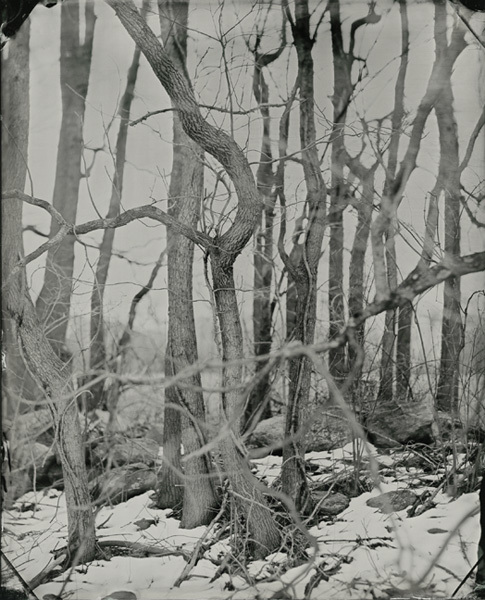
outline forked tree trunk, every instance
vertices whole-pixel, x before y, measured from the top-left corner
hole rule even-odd
[[[75,223],[76,219],[79,189],[81,177],[81,160],[83,149],[83,127],[85,104],[88,88],[95,20],[94,3],[88,0],[85,5],[85,39],[81,43],[80,18],[80,2],[64,2],[61,6],[61,56],[60,61],[62,104],[62,116],[57,158],[56,175],[53,199],[53,205],[69,223]],[[75,236],[67,235],[58,246],[52,247],[47,253],[44,283],[36,304],[38,315],[46,330],[47,336],[58,356],[65,359],[69,358],[69,352],[66,346],[66,334],[70,308],[74,259]],[[51,226],[50,238],[59,231],[59,224],[53,218]]]
[[[301,157],[307,193],[306,204],[308,223],[304,232],[302,244],[295,244],[291,255],[282,254],[289,278],[297,294],[296,311],[293,331],[289,332],[291,338],[309,345],[314,341],[316,321],[317,287],[318,268],[325,226],[326,210],[326,187],[322,177],[317,149],[314,113],[314,68],[312,49],[314,42],[310,34],[310,16],[308,0],[296,0],[295,5],[295,18],[291,20],[293,37],[298,59],[298,77],[300,96],[300,137]],[[296,437],[295,441],[283,447],[282,489],[295,503],[296,509],[303,512],[310,509],[311,504],[303,460],[305,447],[302,436],[311,416],[308,411],[312,369],[312,362],[306,357],[300,356],[289,359],[289,388],[285,430],[285,438]]]
[[[280,55],[284,47],[284,36],[279,50],[273,53],[259,54],[257,46],[253,52],[255,62],[253,78],[253,94],[258,104],[263,121],[263,126],[260,157],[256,178],[258,191],[260,192],[263,205],[263,210],[260,218],[259,229],[256,233],[254,261],[253,324],[254,348],[254,356],[264,356],[270,352],[272,339],[272,317],[271,296],[274,246],[273,242],[274,212],[276,197],[273,191],[274,178],[270,131],[270,112],[267,106],[269,99],[269,91],[264,75],[263,69],[276,60]],[[250,393],[244,414],[245,428],[254,427],[259,420],[271,417],[271,409],[269,396],[270,386],[270,371],[261,375],[261,371],[267,363],[259,360],[256,364],[256,383]],[[256,44],[259,45],[259,37]]]
[[[188,386],[170,386],[165,393],[164,450],[164,462],[157,491],[158,505],[183,502],[182,527],[189,528],[209,523],[212,519],[217,500],[211,475],[212,470],[210,452],[185,460],[182,480],[180,476],[180,442],[183,443],[185,454],[189,456],[199,450],[206,441],[204,433],[205,413],[200,373],[196,373],[184,381]],[[197,362],[198,358],[192,291],[194,248],[193,242],[172,228],[167,227],[168,297],[168,338],[165,361],[166,374],[174,375]],[[203,151],[184,131],[178,114],[174,111],[173,132],[173,161],[169,192],[169,215],[196,229],[198,221],[203,193]],[[181,73],[186,73],[188,9],[188,1],[158,1],[162,34],[166,51]],[[172,464],[178,468],[178,473],[172,468]]]

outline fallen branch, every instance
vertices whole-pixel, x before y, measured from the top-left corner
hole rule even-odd
[[[191,557],[189,553],[182,550],[175,549],[171,550],[143,544],[138,542],[134,542],[123,540],[104,540],[96,542],[100,548],[126,548],[136,553],[161,557],[170,556],[182,556],[187,562],[190,561]]]

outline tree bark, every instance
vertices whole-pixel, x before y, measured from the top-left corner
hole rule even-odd
[[[262,558],[276,549],[280,541],[280,535],[271,510],[266,503],[261,489],[262,485],[257,482],[250,472],[244,450],[240,442],[239,433],[244,412],[244,397],[242,393],[242,384],[243,370],[241,365],[233,363],[244,356],[243,337],[235,289],[232,266],[225,267],[224,253],[214,247],[210,252],[213,283],[222,341],[223,360],[226,365],[223,370],[222,384],[226,391],[222,396],[222,425],[228,429],[227,433],[219,444],[219,449],[224,473],[227,477],[234,492],[237,509],[246,519],[248,528],[250,551],[256,558]]]
[[[1,145],[2,143],[1,177],[2,191],[13,189],[24,190],[26,180],[29,127],[29,75],[30,20],[27,20],[15,38],[9,41],[8,59],[5,52],[1,52],[2,74],[2,91],[1,98],[2,128]],[[14,324],[5,308],[2,295],[2,345],[6,359],[6,368],[2,375],[2,394],[6,400],[2,406],[2,417],[13,423],[17,411],[24,411],[20,401],[26,395],[33,399],[26,391],[36,386],[25,372],[25,366],[15,334]],[[10,238],[5,240],[18,258],[22,249],[21,240],[11,236],[11,232],[2,227],[2,234]],[[11,207],[12,219],[21,221],[22,204],[17,202]],[[8,247],[2,244],[2,256]],[[16,437],[14,429],[11,436]]]
[[[329,251],[328,299],[329,317],[329,340],[334,339],[339,333],[345,322],[345,316],[343,274],[344,232],[343,223],[343,214],[348,202],[348,196],[344,174],[345,159],[346,155],[344,145],[345,126],[347,110],[353,90],[351,79],[353,56],[344,51],[341,27],[340,6],[340,0],[329,0],[331,34],[333,58],[334,86],[332,99],[333,105],[333,122],[331,138],[331,178],[330,205],[328,213],[328,220],[330,232]],[[330,371],[336,382],[340,385],[344,380],[347,371],[345,345],[330,350],[328,358]]]
[[[175,500],[178,504],[183,498],[182,527],[189,528],[210,523],[217,500],[211,477],[212,471],[210,452],[187,460],[184,464],[184,476],[182,481],[171,465],[171,460],[180,469],[180,441],[189,456],[205,443],[204,429],[205,413],[200,374],[196,373],[185,381],[189,388],[172,386],[165,392],[164,455],[165,460],[161,471],[158,500],[166,505]],[[167,227],[168,295],[168,338],[165,361],[166,371],[173,375],[198,361],[196,334],[192,295],[194,243],[171,227]],[[173,162],[169,193],[168,214],[196,229],[198,221],[203,193],[203,150],[184,133],[178,113],[174,113],[173,132]],[[159,0],[158,4],[164,47],[179,71],[185,72],[187,53],[187,31],[189,2],[181,1],[176,2]]]
[[[1,114],[2,118],[1,155],[1,178],[2,190],[14,188],[23,190],[26,182],[29,129],[29,81],[30,73],[29,66],[30,20],[27,20],[15,38],[9,41],[8,59],[4,50],[1,52],[2,74]],[[17,470],[16,477],[10,477],[7,487],[6,505],[10,505],[13,500],[26,491],[30,479],[23,469],[26,461],[25,443],[19,441],[16,416],[31,409],[31,405],[23,402],[24,399],[31,401],[38,398],[39,391],[35,382],[27,370],[16,333],[15,323],[7,309],[6,296],[2,291],[2,350],[5,357],[5,369],[2,373],[2,430],[9,438],[13,469]],[[21,235],[22,203],[14,202],[9,208],[12,222],[16,225],[13,230],[7,228],[6,223],[2,219],[2,241],[1,250],[3,263],[8,270],[7,252],[17,259],[22,255],[23,247]],[[18,284],[27,287],[24,270],[19,275]],[[9,200],[2,199],[2,212],[4,204]]]
[[[290,256],[282,255],[291,282],[297,293],[295,324],[290,338],[308,345],[313,343],[315,333],[318,267],[326,221],[326,187],[322,177],[317,149],[314,113],[314,66],[312,52],[314,41],[310,34],[310,14],[307,0],[296,0],[294,20],[289,18],[298,60],[298,84],[300,92],[300,135],[301,157],[306,187],[306,207],[308,223],[303,234],[304,241],[301,245],[296,242]],[[283,449],[282,490],[294,500],[297,511],[309,510],[311,504],[304,466],[304,444],[301,436],[308,425],[309,410],[308,406],[311,382],[312,364],[308,357],[301,356],[289,359],[289,388],[285,432],[287,438],[298,436],[292,444],[286,444]]]
[[[81,160],[83,149],[83,124],[91,61],[95,19],[94,2],[87,1],[85,7],[85,34],[83,43],[80,36],[80,4],[66,2],[61,5],[61,68],[62,118],[57,157],[56,175],[53,198],[53,205],[69,223],[75,223],[76,219],[79,188],[81,177]],[[48,338],[58,356],[64,359],[69,358],[70,353],[66,345],[66,334],[69,316],[73,274],[75,237],[68,234],[57,249],[52,248],[47,255],[44,283],[36,304],[37,311],[40,319],[44,324]],[[50,238],[59,231],[59,224],[53,219],[51,227]]]
[[[374,183],[375,173],[378,163],[368,169],[364,168],[360,163],[354,165],[355,161],[350,161],[350,167],[360,179],[362,186],[361,198],[356,200],[358,219],[350,256],[349,275],[349,315],[354,318],[362,314],[365,302],[365,288],[364,279],[365,257],[367,249],[372,219],[373,205],[375,193],[375,187]],[[357,349],[353,343],[348,346],[349,366],[353,381],[351,388],[355,398],[361,399],[359,388],[361,383],[359,362]],[[355,329],[354,343],[363,348],[365,339],[365,323],[360,323]]]
[[[440,152],[444,167],[445,179],[443,183],[445,205],[444,210],[445,232],[444,253],[456,256],[460,255],[460,213],[461,209],[460,198],[461,189],[460,182],[458,137],[453,108],[453,93],[449,79],[435,107],[440,135]],[[449,278],[444,285],[444,296],[441,337],[441,350],[439,376],[436,398],[437,407],[442,410],[455,412],[458,408],[459,393],[460,355],[464,341],[464,334],[461,315],[461,293],[460,278]]]
[[[272,316],[271,293],[273,274],[273,257],[274,249],[273,236],[276,195],[274,191],[275,176],[272,166],[273,159],[271,145],[271,121],[269,107],[269,90],[264,75],[264,69],[280,56],[285,46],[285,29],[286,23],[283,16],[283,30],[281,45],[275,52],[263,54],[259,52],[260,37],[257,38],[253,52],[254,59],[253,94],[259,107],[263,123],[260,159],[256,176],[257,187],[263,204],[263,208],[255,237],[254,267],[253,319],[254,355],[259,356],[267,355],[271,351],[272,335]],[[255,426],[259,420],[271,417],[271,408],[269,396],[271,372],[260,373],[266,365],[266,361],[256,361],[256,383],[250,393],[246,406],[244,420],[246,429]]]
[[[407,388],[407,379],[405,388],[401,389],[397,385],[403,383],[403,378],[397,379],[396,341],[400,341],[400,347],[401,371],[410,358],[410,348],[405,348],[405,341],[410,332],[400,328],[408,328],[411,324],[403,321],[404,312],[392,310],[386,312],[384,327],[381,344],[380,382],[377,399],[381,403],[391,403],[394,399],[394,383],[396,379],[396,388],[401,398]],[[397,78],[395,86],[394,105],[391,121],[391,136],[389,142],[389,147],[386,174],[383,194],[387,196],[392,193],[392,188],[398,165],[398,155],[405,109],[404,103],[405,93],[405,82],[408,64],[409,42],[409,26],[407,10],[407,0],[400,0],[399,5],[401,20],[401,59]],[[397,287],[398,279],[395,237],[397,230],[397,208],[401,200],[397,200],[394,216],[387,221],[385,235],[385,255],[387,275],[387,284],[391,290]],[[398,323],[398,314],[402,320]]]

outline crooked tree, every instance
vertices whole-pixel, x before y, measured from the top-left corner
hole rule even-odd
[[[237,443],[243,410],[239,390],[243,374],[241,365],[235,362],[243,357],[243,337],[234,282],[233,268],[235,260],[248,242],[257,224],[262,206],[252,173],[246,158],[234,140],[223,131],[212,126],[202,117],[192,88],[186,78],[177,68],[152,31],[143,20],[131,0],[107,0],[130,35],[146,57],[153,71],[167,92],[174,107],[178,112],[184,132],[205,151],[212,155],[223,166],[233,183],[238,201],[237,211],[232,224],[225,232],[212,238],[198,234],[191,237],[203,242],[210,258],[213,286],[222,340],[223,359],[225,363],[223,371],[223,386],[227,391],[221,396],[221,412],[226,422],[227,433],[218,443],[223,469],[234,493],[238,510],[244,515],[249,534],[251,550],[256,557],[263,557],[275,550],[279,543],[280,534],[264,497],[263,486],[257,482],[249,470],[246,456]]]

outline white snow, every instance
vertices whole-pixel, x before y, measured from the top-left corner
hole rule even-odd
[[[208,549],[181,586],[173,587],[187,563],[182,556],[142,557],[119,556],[77,567],[72,573],[65,573],[34,590],[40,599],[47,594],[58,594],[69,576],[64,592],[70,600],[98,600],[117,590],[133,591],[139,600],[241,599],[267,598],[284,593],[293,598],[305,598],[305,586],[314,578],[317,566],[328,572],[327,578],[317,582],[308,598],[325,599],[386,597],[390,590],[406,590],[424,574],[426,579],[418,587],[429,596],[450,596],[475,561],[479,534],[478,493],[466,494],[453,501],[446,493],[438,493],[434,501],[436,506],[417,517],[407,518],[407,510],[386,514],[365,504],[369,498],[388,491],[407,488],[409,483],[419,478],[422,492],[426,484],[416,469],[409,469],[407,480],[396,469],[397,479],[387,475],[379,487],[352,499],[349,507],[332,522],[322,521],[308,530],[318,541],[318,556],[304,564],[290,566],[284,548],[262,560],[250,562],[237,576],[224,573],[214,579],[221,562],[231,550],[230,539],[221,539]],[[67,536],[64,494],[51,490],[47,494],[30,492],[19,500],[15,508],[4,513],[3,551],[28,582],[52,560],[52,551],[65,545]],[[205,531],[205,527],[188,530],[181,529],[179,521],[169,516],[171,511],[151,508],[150,492],[113,507],[101,507],[96,517],[98,540],[127,540],[166,549],[192,552]],[[351,454],[352,448],[345,447],[339,451],[310,453],[308,459],[335,473]],[[258,473],[270,483],[280,474],[281,458],[269,456],[254,462]],[[153,520],[154,524],[141,532],[134,523],[141,519]],[[465,596],[471,589],[473,578],[460,590],[459,597]],[[390,457],[375,456],[381,465],[392,466]],[[10,574],[4,566],[2,574],[7,585]],[[27,508],[33,502],[36,510],[20,511],[20,506]]]

